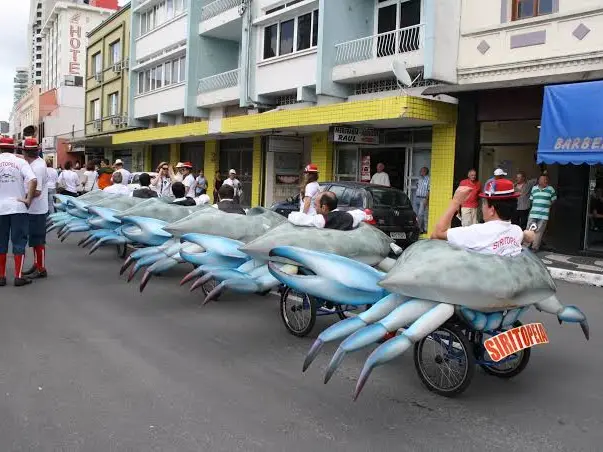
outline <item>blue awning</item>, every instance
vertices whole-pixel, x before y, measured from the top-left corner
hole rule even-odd
[[[591,165],[603,163],[603,81],[597,81],[564,85],[549,86],[545,87],[545,91],[537,159],[538,163],[558,164],[587,164]]]

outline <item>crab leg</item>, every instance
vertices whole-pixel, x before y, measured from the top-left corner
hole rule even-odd
[[[303,367],[303,372],[305,372],[314,360],[325,343],[332,342],[347,336],[369,325],[382,319],[403,303],[409,299],[397,294],[390,294],[383,298],[366,311],[361,313],[357,316],[346,319],[335,324],[323,331],[314,342],[305,359]]]
[[[439,305],[437,302],[413,299],[408,301],[395,309],[388,315],[380,321],[371,325],[365,327],[357,331],[342,342],[333,357],[327,369],[324,380],[325,384],[330,380],[335,371],[341,363],[347,353],[359,350],[372,344],[380,340],[388,333],[394,332],[403,327],[416,321],[433,308]]]
[[[416,342],[427,336],[443,324],[453,316],[455,309],[453,305],[445,304],[438,304],[424,314],[400,335],[386,342],[373,351],[365,363],[357,383],[354,395],[354,400],[357,399],[373,369],[378,366],[382,365],[399,356],[407,350]]]
[[[535,305],[537,309],[557,316],[560,325],[564,321],[574,323],[579,323],[586,339],[589,340],[589,326],[585,314],[578,308],[574,306],[563,306],[559,301],[556,296],[552,296],[547,299]]]

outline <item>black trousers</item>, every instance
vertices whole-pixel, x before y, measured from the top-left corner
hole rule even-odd
[[[513,220],[513,224],[515,224],[519,226],[522,230],[526,230],[527,226],[527,223],[530,210],[517,210],[515,216]]]

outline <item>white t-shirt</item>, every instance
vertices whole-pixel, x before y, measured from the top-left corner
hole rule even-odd
[[[0,153],[0,215],[6,215],[24,213],[28,212],[26,205],[18,200],[26,198],[26,192],[25,187],[36,177],[30,166],[24,159],[16,157],[13,153]]]
[[[86,191],[87,192],[97,188],[96,183],[98,177],[98,173],[95,171],[85,171],[84,174],[86,182],[84,186],[84,191]]]
[[[46,164],[44,160],[40,158],[38,158],[31,163],[30,166],[36,178],[37,183],[36,190],[40,192],[40,195],[32,200],[28,213],[38,215],[44,214],[48,213],[49,206]],[[27,190],[26,185],[25,188]]]
[[[185,197],[189,197],[194,198],[195,196],[195,192],[196,180],[195,178],[191,173],[184,178],[183,183],[184,184],[186,188],[186,192]]]
[[[380,172],[382,173],[375,173],[372,177],[370,181],[371,184],[375,184],[385,186],[390,186],[390,180],[388,174],[384,172]]]
[[[130,196],[130,190],[127,186],[120,184],[113,184],[103,189],[104,192],[112,194],[124,195],[125,196]]]
[[[129,182],[131,175],[131,173],[127,170],[123,168],[117,170],[114,172],[118,172],[122,174],[122,180],[121,184],[126,186],[130,183]]]
[[[73,193],[77,193],[80,185],[80,181],[79,177],[77,173],[71,170],[65,170],[61,172],[58,178],[58,183],[64,184],[65,190]]]
[[[315,204],[315,200],[317,195],[320,191],[320,187],[318,182],[312,182],[306,185],[305,190],[304,196],[300,200],[300,212],[304,212],[304,197],[311,197],[310,205],[307,214],[312,215],[316,214]]]
[[[232,179],[228,178],[223,181],[223,185],[229,185],[233,187],[234,189],[234,196],[241,196],[242,192],[241,184],[239,180],[235,178],[236,179]]]
[[[56,189],[58,177],[59,177],[58,173],[56,169],[51,167],[47,167],[47,183],[48,189]]]
[[[507,221],[496,220],[481,224],[477,224],[465,227],[450,228],[447,232],[447,241],[456,246],[478,252],[482,254],[490,254],[502,256],[515,256],[521,253],[522,250],[523,234],[522,228]]]

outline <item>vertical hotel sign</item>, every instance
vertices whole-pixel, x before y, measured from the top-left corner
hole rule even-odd
[[[81,69],[78,57],[81,51],[82,41],[82,29],[80,22],[81,15],[79,13],[72,15],[69,26],[69,48],[70,52],[69,65],[69,75],[81,75]]]

